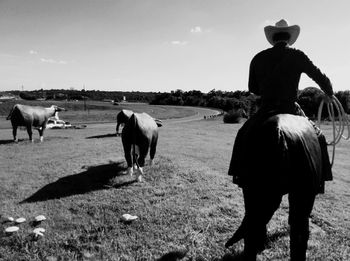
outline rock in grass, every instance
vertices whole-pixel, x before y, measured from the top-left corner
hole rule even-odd
[[[126,222],[130,222],[135,220],[139,217],[128,214],[123,214],[121,218],[122,220],[122,221]]]
[[[56,261],[59,259],[56,257],[52,256],[48,256],[47,258],[46,256],[46,261]]]
[[[46,217],[43,215],[39,215],[35,217],[35,221],[38,222],[40,222],[46,220]]]
[[[5,229],[6,234],[7,233],[10,234],[18,231],[19,229],[20,228],[16,226],[12,226]]]
[[[15,220],[15,222],[19,224],[25,222],[26,220],[26,219],[22,217]]]
[[[39,232],[42,233],[46,231],[44,230],[46,229],[42,228],[38,227],[40,228],[36,228],[32,231],[35,233]]]
[[[33,233],[36,237],[43,236],[44,236],[45,229],[43,228],[35,228],[33,231]]]
[[[91,252],[84,251],[83,254],[84,258],[89,259],[93,257],[93,254],[89,253]]]
[[[12,222],[14,221],[14,218],[13,217],[9,217],[8,216],[7,221]]]

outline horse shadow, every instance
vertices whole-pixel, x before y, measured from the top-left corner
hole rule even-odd
[[[98,139],[105,138],[116,137],[116,133],[108,133],[110,134],[98,135],[86,137],[86,139]]]
[[[189,259],[184,259],[187,253],[182,251],[171,251],[161,256],[160,258],[156,259],[156,261],[172,261],[187,260],[206,261],[243,261],[244,259],[243,253],[239,252],[227,253],[223,256],[210,259],[205,259],[201,257],[196,257],[195,259],[190,257]]]
[[[136,182],[136,180],[131,180],[123,173],[126,169],[123,162],[114,162],[112,163],[96,166],[88,167],[87,170],[80,173],[71,175],[61,178],[54,182],[46,185],[32,195],[20,202],[20,204],[27,203],[31,203],[49,200],[52,199],[58,199],[79,194],[84,194],[89,192],[103,189],[118,188],[130,185]],[[115,176],[120,178],[114,180]],[[121,177],[125,175],[125,178]]]
[[[0,140],[0,145],[7,145],[5,144],[15,143],[13,139],[9,140]]]
[[[28,139],[22,138],[24,139],[18,139],[18,140],[16,143],[13,139],[9,140],[0,140],[0,146],[3,145],[11,144],[16,145],[25,145],[30,144],[41,143],[40,139],[36,138],[33,139],[33,142],[27,138]],[[51,136],[47,136],[49,137],[44,137],[44,142],[47,142],[52,140],[61,139],[70,139],[69,137],[65,137]]]
[[[188,250],[176,251],[171,251],[167,253],[166,253],[157,259],[155,260],[158,261],[178,261],[183,259],[185,260],[208,261],[242,261],[246,260],[246,259],[242,250],[235,248],[230,248],[230,252],[229,254],[226,250],[227,253],[220,257],[215,257],[211,259],[205,259],[201,257],[196,257],[195,259],[187,256],[190,252]],[[289,235],[289,229],[285,228],[284,229],[268,234],[266,240],[265,245],[265,249],[267,249],[271,248],[271,244],[281,238]],[[189,259],[184,259],[185,257],[189,257],[187,258]]]

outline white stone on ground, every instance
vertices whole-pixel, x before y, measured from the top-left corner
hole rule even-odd
[[[36,228],[33,230],[33,234],[36,236],[44,236],[45,229],[43,228],[38,227],[40,228]]]
[[[133,221],[137,219],[139,217],[128,214],[123,214],[122,216],[122,220],[125,221]]]
[[[17,219],[14,221],[17,223],[22,223],[26,221],[26,219],[22,217]]]
[[[35,217],[35,221],[39,222],[42,221],[46,220],[46,217],[43,215],[39,215]]]
[[[7,233],[13,233],[18,231],[19,229],[20,228],[16,226],[12,226],[5,229],[6,234]]]

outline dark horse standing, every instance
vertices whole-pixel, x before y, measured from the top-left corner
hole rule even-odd
[[[320,133],[316,133],[313,123],[305,117],[288,114],[269,114],[259,122],[255,122],[253,126],[244,126],[239,132],[236,139],[230,166],[229,175],[233,175],[233,182],[239,185],[243,190],[245,209],[245,215],[241,225],[225,245],[228,247],[243,238],[244,242],[244,254],[245,260],[256,260],[257,254],[263,250],[266,236],[266,226],[281,203],[283,195],[288,194],[289,204],[290,246],[291,260],[305,260],[309,233],[309,217],[312,210],[316,194],[324,192],[324,181],[332,179],[328,155],[322,148],[325,144],[325,137]],[[240,136],[240,132],[245,133]]]

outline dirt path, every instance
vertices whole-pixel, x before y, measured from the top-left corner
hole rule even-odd
[[[162,120],[163,124],[167,125],[170,124],[175,124],[188,122],[200,120],[204,118],[204,116],[216,115],[220,114],[220,111],[218,110],[206,108],[196,107],[191,107],[181,106],[184,108],[189,108],[195,111],[195,114],[193,115],[181,118],[174,118],[164,119]],[[87,123],[88,127],[91,128],[91,127],[98,128],[107,127],[111,126],[111,128],[115,129],[116,122],[112,122],[114,123],[95,123],[91,124]],[[177,106],[168,106],[171,107],[179,107]]]
[[[219,112],[221,111],[212,109],[197,107],[183,107],[186,108],[190,108],[195,110],[196,111],[195,115],[190,116],[182,118],[180,118],[168,119],[162,121],[168,124],[169,123],[180,123],[192,121],[199,120],[203,119],[204,116],[217,115],[221,113]]]

